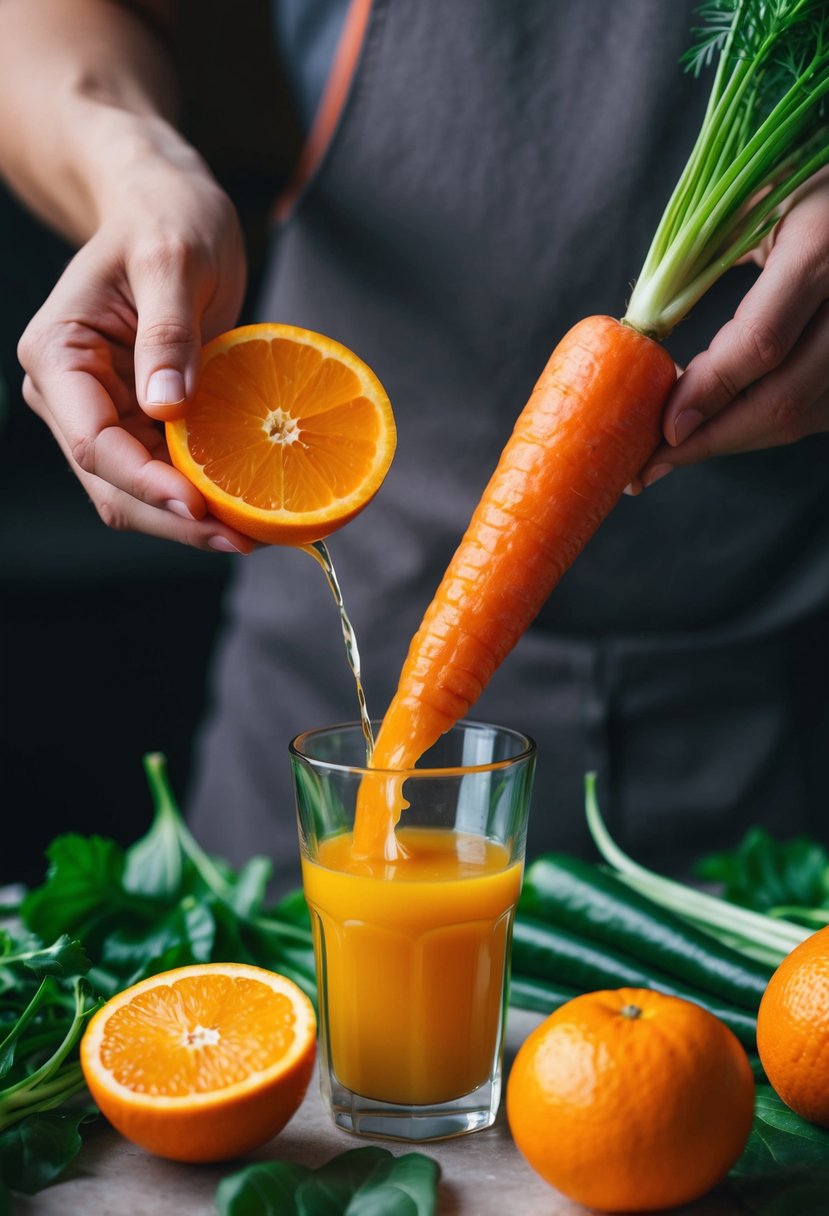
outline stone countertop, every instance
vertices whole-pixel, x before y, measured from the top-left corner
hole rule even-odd
[[[302,1107],[279,1136],[243,1161],[213,1166],[183,1165],[152,1157],[119,1136],[101,1120],[86,1130],[83,1148],[60,1182],[32,1197],[17,1196],[12,1216],[216,1216],[213,1199],[219,1180],[252,1161],[278,1159],[316,1167],[347,1150],[374,1142],[396,1154],[416,1150],[435,1158],[441,1166],[438,1216],[584,1216],[587,1210],[561,1196],[538,1177],[523,1160],[511,1139],[503,1109],[492,1128],[451,1140],[417,1146],[357,1137],[336,1128],[323,1108],[315,1076]],[[672,1210],[672,1216],[744,1216],[746,1210],[728,1194],[718,1190],[694,1204]],[[518,1045],[539,1019],[534,1015],[512,1010],[507,1037],[507,1068]]]

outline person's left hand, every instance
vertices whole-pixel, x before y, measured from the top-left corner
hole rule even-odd
[[[734,316],[715,336],[708,349],[694,358],[679,379],[667,403],[663,419],[664,441],[645,465],[632,491],[650,485],[671,471],[713,457],[790,444],[815,433],[829,431],[829,172],[829,168],[815,175],[793,197],[781,221],[750,257],[763,271],[743,299]]]

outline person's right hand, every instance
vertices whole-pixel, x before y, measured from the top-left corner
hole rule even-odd
[[[169,463],[162,422],[183,415],[196,384],[201,344],[235,324],[244,291],[245,261],[239,223],[231,202],[200,164],[183,166],[159,165],[124,182],[116,203],[71,262],[21,338],[17,352],[25,373],[23,392],[26,402],[47,423],[104,522],[112,528],[135,530],[205,549],[248,553],[256,544],[208,514],[201,494]]]

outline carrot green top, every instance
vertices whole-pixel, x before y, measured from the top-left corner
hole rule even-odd
[[[780,203],[829,160],[829,129],[825,104],[829,88],[829,4],[824,0],[706,0],[699,9],[702,26],[694,31],[696,44],[685,57],[686,67],[697,73],[719,56],[715,79],[697,141],[661,220],[629,302],[624,322],[657,340],[665,338],[705,292],[727,269],[761,242],[780,217]]]

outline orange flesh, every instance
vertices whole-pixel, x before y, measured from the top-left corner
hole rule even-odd
[[[209,983],[198,977],[185,978],[137,995],[130,1003],[115,1011],[108,1021],[100,1052],[101,1062],[121,1084],[138,1093],[178,1097],[215,1091],[247,1079],[251,1074],[263,1071],[289,1052],[295,1040],[295,1017],[290,998],[248,978],[211,977]]]
[[[261,510],[317,511],[349,495],[371,470],[380,436],[380,425],[374,405],[362,395],[360,381],[352,369],[308,345],[283,339],[246,341],[212,357],[203,370],[197,397],[187,417],[188,445],[193,458],[222,490]],[[234,402],[234,412],[228,413],[228,402]]]

